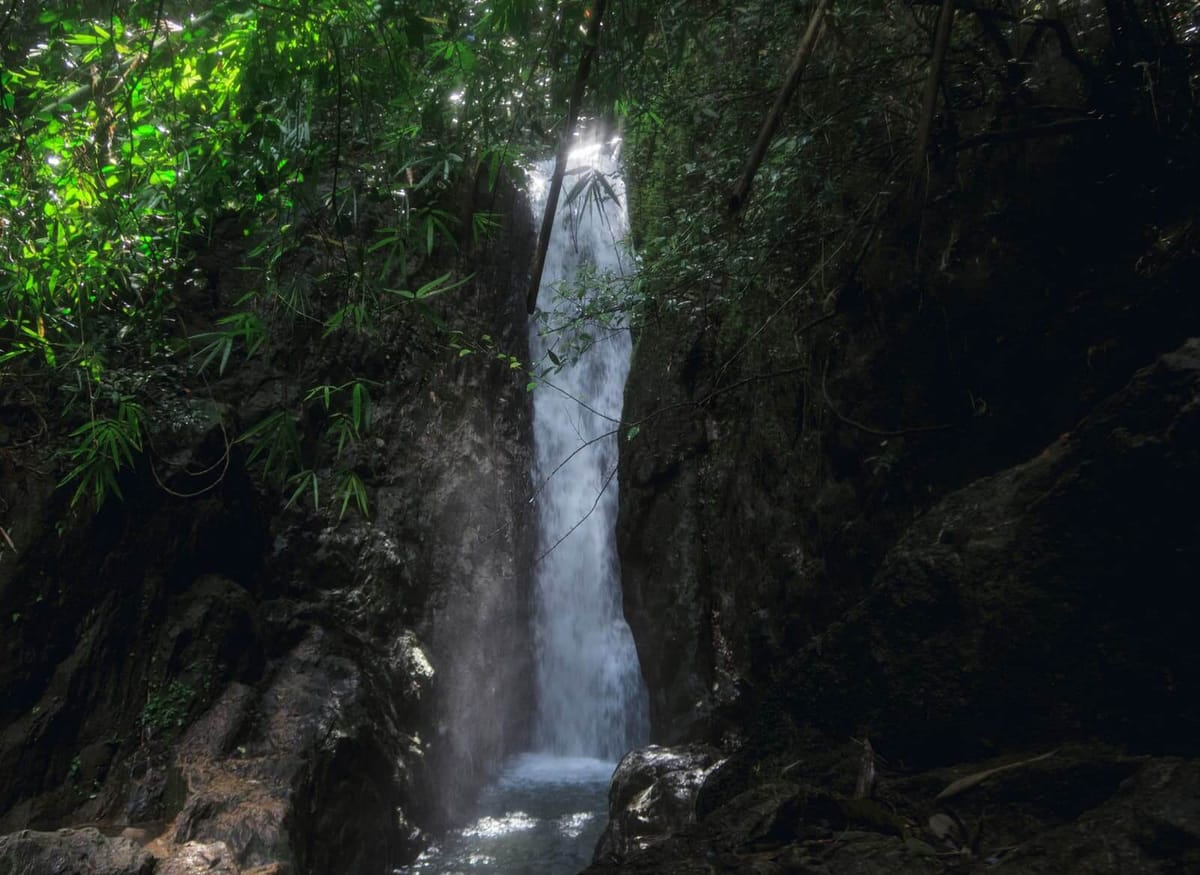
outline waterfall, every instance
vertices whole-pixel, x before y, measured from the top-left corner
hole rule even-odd
[[[543,378],[533,397],[535,457],[533,475],[541,558],[534,571],[537,713],[534,731],[535,743],[542,752],[616,760],[626,749],[644,741],[647,731],[646,695],[630,630],[624,619],[615,537],[619,424],[631,350],[630,332],[621,326],[573,322],[580,308],[570,294],[560,299],[557,288],[569,289],[581,270],[624,276],[632,267],[620,246],[628,231],[623,182],[612,144],[590,143],[572,151],[538,294],[538,308],[549,315],[548,324],[530,323],[530,347],[536,363],[546,367],[562,362],[562,369]],[[540,221],[553,169],[553,160],[539,163],[529,175],[535,221]],[[578,187],[580,193],[568,204],[568,194]]]

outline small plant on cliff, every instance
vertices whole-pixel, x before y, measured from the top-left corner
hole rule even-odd
[[[325,461],[332,451],[334,488],[332,501],[339,506],[339,520],[352,505],[363,517],[368,516],[369,507],[366,487],[358,474],[345,464],[345,460],[370,429],[373,414],[368,380],[352,380],[339,385],[325,384],[314,387],[303,397],[306,404],[316,402],[317,408],[327,419],[324,433]],[[286,486],[291,490],[287,506],[293,506],[310,494],[314,510],[321,508],[322,450],[302,446],[297,423],[302,417],[290,410],[277,410],[239,436],[238,442],[248,442],[252,447],[248,462],[260,465],[264,476]]]
[[[150,694],[140,716],[140,722],[147,738],[170,733],[183,727],[196,696],[195,690],[190,686],[179,681],[172,681],[169,685]]]
[[[82,768],[81,756],[76,754],[73,758],[70,764],[67,775],[67,781],[73,784],[78,782]]]
[[[260,349],[267,339],[267,329],[260,317],[255,313],[248,311],[237,311],[219,319],[217,330],[195,335],[190,339],[204,343],[203,347],[195,353],[194,357],[200,361],[197,370],[202,372],[215,362],[218,366],[218,375],[224,374],[234,347],[240,341],[243,347],[246,358],[250,358]],[[250,296],[242,298],[239,304],[247,301]]]

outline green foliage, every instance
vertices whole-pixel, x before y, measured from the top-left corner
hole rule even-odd
[[[583,210],[595,209],[599,214],[603,214],[604,204],[608,202],[614,202],[619,203],[619,199],[605,173],[599,169],[585,168],[568,192],[564,200],[564,205],[573,205],[582,198],[582,203],[578,206]]]
[[[295,418],[288,410],[278,410],[269,414],[256,424],[245,431],[236,439],[235,443],[249,443],[251,447],[248,464],[260,463],[264,477],[284,481],[292,476],[292,471],[300,462],[300,440]]]
[[[632,303],[640,317],[670,316],[739,326],[762,325],[763,312],[744,318],[764,300],[773,313],[780,295],[810,304],[825,300],[843,270],[856,263],[880,215],[905,194],[919,168],[912,168],[912,147],[940,3],[885,3],[878,0],[839,0],[826,18],[814,54],[757,174],[748,208],[732,222],[724,209],[805,29],[815,2],[681,0],[619,4],[621,73],[604,79],[615,113],[623,120],[634,241],[640,257],[642,293]],[[1173,0],[1119,4],[1024,3],[960,5],[939,98],[932,164],[948,176],[956,160],[956,144],[1045,122],[1047,115],[1085,117],[1096,112],[1086,92],[1104,88],[1088,69],[1107,54],[1118,56],[1139,42],[1145,58],[1132,64],[1146,69],[1172,53],[1166,47],[1186,38],[1187,3]],[[1141,111],[1166,127],[1166,99]],[[1171,73],[1163,67],[1157,85],[1160,96]]]
[[[3,74],[7,111],[0,120],[7,130],[0,149],[0,200],[6,207],[0,257],[9,266],[0,300],[0,328],[21,347],[68,348],[93,333],[105,317],[154,327],[166,314],[172,274],[181,266],[181,239],[201,227],[206,210],[195,202],[233,133],[220,118],[240,79],[239,61],[245,53],[248,31],[234,28],[221,39],[203,37],[204,28],[183,29],[178,37],[151,22],[151,5],[135,3],[103,22],[70,17],[61,11],[44,11],[38,19],[43,40],[28,51],[22,63]]]
[[[355,508],[364,519],[369,516],[368,500],[364,484],[354,471],[343,471],[337,490],[337,497],[341,498],[339,513],[339,520],[343,517],[352,500]]]
[[[584,264],[570,281],[558,283],[556,290],[561,305],[553,312],[539,311],[536,315],[541,335],[555,339],[547,349],[547,359],[534,369],[539,378],[558,371],[568,363],[576,360],[599,339],[612,332],[627,330],[631,317],[636,318],[645,308],[646,282],[639,273],[627,276],[608,271],[599,271],[594,265]]]
[[[839,3],[802,85],[760,169],[749,207],[734,226],[725,219],[724,208],[805,26],[810,4],[783,4],[754,0],[736,6],[664,4],[654,17],[664,38],[648,36],[642,63],[631,70],[620,110],[641,115],[628,128],[632,228],[642,265],[632,297],[641,313],[676,313],[690,319],[712,319],[737,310],[746,297],[762,298],[765,286],[795,284],[801,277],[789,274],[790,264],[820,256],[821,241],[835,240],[886,178],[892,153],[877,148],[901,136],[909,122],[895,110],[910,96],[901,87],[915,53],[912,32],[899,26],[905,10],[866,9],[867,3]],[[762,276],[762,265],[775,264],[772,276]]]
[[[217,0],[182,15],[154,0],[117,0],[100,17],[86,6],[17,4],[0,49],[0,380],[19,373],[24,380],[67,368],[79,382],[97,384],[111,355],[185,349],[205,377],[223,377],[238,360],[269,353],[276,332],[293,332],[295,322],[321,324],[326,335],[377,331],[381,317],[442,319],[425,301],[467,283],[448,272],[411,290],[412,264],[447,257],[465,237],[478,241],[495,232],[499,219],[487,210],[459,215],[464,180],[482,179],[493,188],[503,173],[519,178],[521,162],[545,149],[544,131],[559,118],[565,85],[557,70],[579,46],[583,4],[575,0],[553,9],[531,0],[450,0],[252,3]],[[257,290],[186,340],[179,291],[190,287],[194,252],[207,246],[230,216],[248,242],[246,283]],[[75,500],[120,495],[116,476],[142,449],[134,399],[121,415],[98,412],[77,433],[66,483],[76,484]],[[317,497],[319,476],[302,477],[296,413],[269,415],[240,437],[267,475]],[[328,443],[336,458],[346,453],[367,427],[348,411],[330,411]],[[342,471],[333,492],[343,507],[365,510],[365,489],[359,476]],[[312,252],[319,266],[309,278],[298,275],[291,255]],[[373,229],[364,218],[390,212],[394,218]]]
[[[95,507],[100,507],[109,495],[123,498],[117,479],[120,470],[135,465],[135,457],[142,452],[141,406],[129,399],[123,398],[119,401],[115,417],[95,416],[71,433],[76,442],[68,452],[73,467],[58,485],[76,484],[71,502],[74,507],[84,497],[92,499]]]
[[[190,686],[179,681],[173,681],[164,688],[160,688],[149,695],[140,716],[140,723],[147,734],[153,736],[167,735],[183,728],[196,697],[196,691]]]
[[[314,511],[318,511],[320,507],[319,488],[319,481],[317,473],[311,469],[305,469],[294,474],[288,478],[288,485],[295,487],[287,503],[289,507],[295,504],[306,491],[311,491]]]
[[[334,481],[331,504],[339,507],[339,520],[351,505],[364,517],[369,516],[369,503],[365,485],[357,473],[344,463],[369,431],[372,419],[372,404],[368,381],[353,380],[339,385],[323,384],[312,388],[302,399],[307,406],[315,404],[324,418],[325,426],[321,446],[306,454],[302,445],[298,424],[300,416],[288,410],[275,410],[240,435],[237,442],[251,445],[248,463],[259,467],[264,477],[274,480],[288,490],[287,506],[294,506],[309,496],[314,510],[321,510],[322,481],[328,476]],[[322,473],[327,465],[333,468],[329,475]]]
[[[429,298],[446,293],[460,287],[470,280],[470,276],[461,279],[452,283],[450,281],[452,274],[448,272],[421,286],[416,291],[384,289],[384,291],[395,295],[405,300],[412,301],[423,301]]]
[[[193,355],[199,362],[198,371],[202,372],[216,360],[218,366],[218,374],[223,376],[236,342],[241,341],[247,359],[252,356],[265,344],[268,335],[266,326],[256,313],[249,311],[239,311],[217,320],[218,330],[194,335],[191,339],[205,344]]]
[[[477,211],[472,214],[472,236],[475,243],[490,239],[498,232],[501,226],[500,214],[483,211]]]
[[[813,303],[830,292],[819,284],[855,251],[904,170],[927,66],[934,5],[848,0],[835,4],[811,64],[759,171],[749,207],[732,223],[722,210],[808,19],[810,1],[627,0],[609,7],[583,114],[608,122],[623,135],[639,271],[629,279],[585,271],[559,291],[572,305],[539,327],[566,338],[539,364],[506,356],[489,337],[468,342],[446,296],[471,280],[454,262],[498,228],[497,214],[467,207],[465,195],[523,175],[522,166],[557,145],[591,2],[523,0],[213,0],[198,7],[143,0],[115,0],[99,15],[94,4],[16,4],[0,48],[0,378],[16,377],[94,389],[105,384],[105,362],[163,354],[186,355],[205,381],[225,378],[240,362],[259,355],[282,369],[280,337],[313,346],[312,362],[333,360],[351,336],[378,335],[411,318],[443,328],[457,355],[499,359],[533,388],[608,330],[664,315],[717,322],[745,331],[788,294]],[[265,416],[237,438],[251,461],[295,503],[366,511],[366,487],[352,462],[371,425],[366,381],[350,379]],[[984,40],[974,14],[959,16],[943,98],[947,118],[979,130],[1006,130],[1022,120],[996,116],[1027,105],[1036,80],[1004,50],[1039,40],[1051,56],[1058,38],[1032,21],[997,13]],[[99,505],[143,450],[138,397],[88,405],[88,422],[75,430],[66,483]],[[1107,9],[1034,3],[1026,13],[1060,18],[1089,59],[1104,53]],[[238,277],[198,303],[195,257],[208,249],[238,250]],[[575,209],[599,208],[616,194],[604,174],[587,170],[569,179],[564,200]],[[1176,29],[1188,26],[1187,4],[1176,0],[1157,5]]]

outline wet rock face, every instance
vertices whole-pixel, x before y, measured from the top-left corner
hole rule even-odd
[[[671,411],[672,404],[685,403],[693,394],[672,367],[688,353],[682,337],[668,331],[654,338],[653,356],[637,345],[626,391],[625,417],[632,421],[661,406],[667,410],[634,441],[621,441],[618,540],[626,618],[631,628],[648,691],[652,739],[668,745],[688,740],[691,728],[704,720],[711,708],[717,656],[711,629],[713,586],[711,564],[704,548],[712,484],[705,478],[707,439],[702,427],[687,414]]]
[[[227,845],[221,842],[208,844],[188,842],[177,850],[155,870],[155,875],[242,875]]]
[[[156,860],[133,841],[123,838],[107,838],[94,828],[77,830],[65,829],[54,832],[39,832],[27,830],[0,837],[0,875],[55,875],[59,873],[84,872],[94,875],[152,875],[155,871]]]
[[[623,757],[614,774],[610,790],[608,826],[598,842],[596,860],[623,859],[636,854],[694,823],[696,797],[707,775],[719,764],[721,755],[715,748],[699,745],[672,748],[653,746],[633,750]]]
[[[127,499],[142,512],[124,517],[115,505],[57,536],[51,527],[24,544],[23,554],[0,574],[0,592],[19,620],[5,637],[18,657],[0,669],[3,732],[0,736],[0,766],[9,778],[0,785],[0,832],[24,827],[49,828],[69,821],[68,814],[76,810],[80,821],[96,821],[101,808],[124,808],[127,783],[165,777],[161,744],[202,711],[224,682],[257,680],[263,668],[263,651],[258,612],[252,593],[229,577],[230,572],[245,580],[242,553],[262,543],[263,523],[250,512],[249,483],[232,473],[222,490],[190,505],[174,502],[144,483],[127,484]],[[150,801],[129,813],[136,820],[160,818],[162,812]],[[64,496],[55,496],[51,508],[65,515]],[[244,521],[235,525],[230,517],[245,513]]]

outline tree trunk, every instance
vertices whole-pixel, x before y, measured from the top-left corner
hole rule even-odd
[[[955,11],[955,0],[943,0],[938,21],[929,75],[926,83],[914,150],[914,173],[917,180],[921,178],[929,145],[939,89]]]
[[[730,197],[728,208],[730,215],[736,215],[744,206],[748,200],[756,173],[780,124],[783,115],[795,92],[816,44],[825,15],[832,4],[832,0],[817,0],[806,29],[788,72],[786,80],[765,120],[756,142]]]
[[[586,36],[586,42],[569,98],[567,118],[556,155],[555,166],[548,194],[527,296],[527,312],[532,314],[535,309],[558,200],[561,189],[570,147],[570,140],[576,125],[586,82],[598,45],[599,32],[607,0],[596,0]]]

